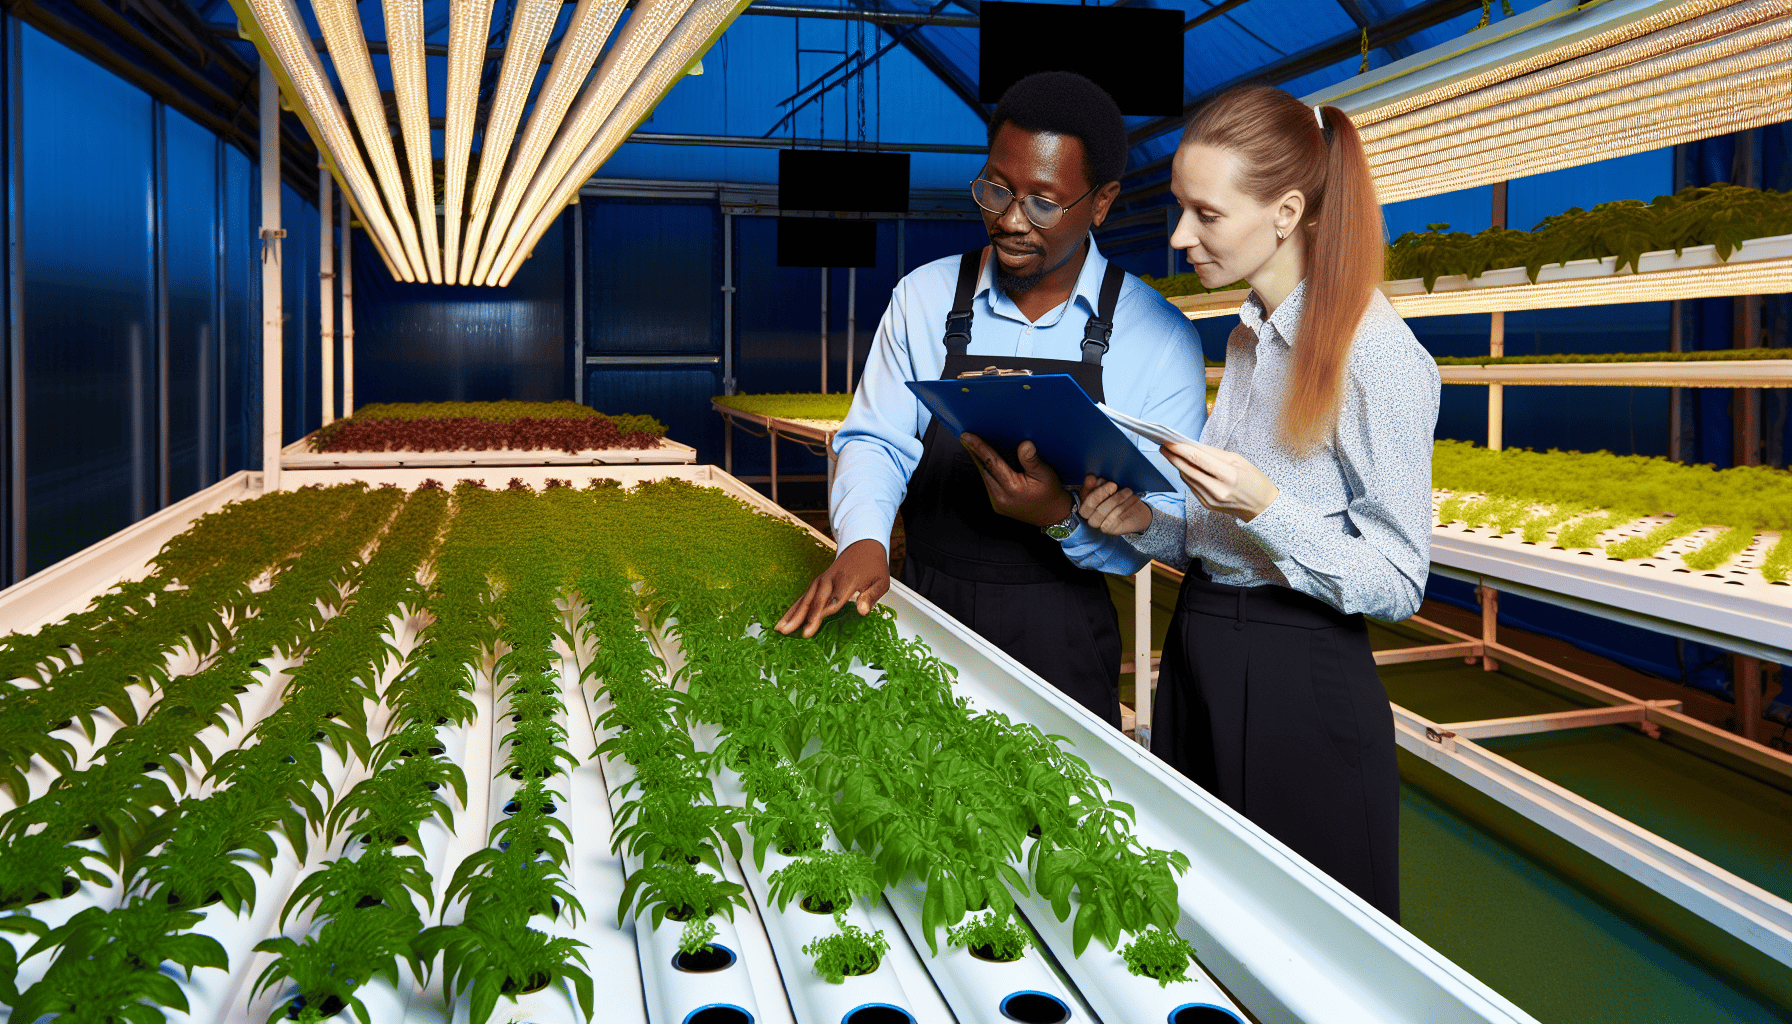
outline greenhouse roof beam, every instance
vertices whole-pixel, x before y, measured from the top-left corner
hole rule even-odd
[[[987,124],[990,117],[990,111],[979,99],[975,82],[967,78],[957,66],[943,55],[927,40],[917,32],[911,30],[902,37],[902,45],[969,107],[979,120]]]
[[[780,3],[754,3],[741,13],[749,15],[815,18],[832,20],[865,21],[880,24],[918,24],[965,28],[978,28],[981,20],[975,15],[963,15],[892,11],[873,8],[861,9],[819,7]]]
[[[1361,34],[1353,31],[1297,52],[1197,94],[1185,103],[1182,114],[1153,120],[1130,132],[1130,143],[1135,145],[1174,129],[1183,123],[1185,118],[1209,98],[1236,86],[1256,83],[1279,84],[1346,59],[1360,52]],[[1370,48],[1382,48],[1479,6],[1478,0],[1428,0],[1393,17],[1367,28]]]
[[[819,148],[899,152],[919,152],[982,155],[988,152],[986,146],[965,144],[892,142],[863,142],[817,139],[770,138],[743,136],[636,132],[628,138],[628,142],[649,144],[764,149]]]

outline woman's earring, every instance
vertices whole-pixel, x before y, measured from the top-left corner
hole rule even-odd
[[[1284,240],[1284,230],[1278,229],[1276,233],[1277,235],[1278,241]]]

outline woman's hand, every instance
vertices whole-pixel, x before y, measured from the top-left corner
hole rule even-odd
[[[1183,444],[1162,445],[1161,452],[1178,471],[1192,493],[1207,509],[1230,514],[1247,523],[1271,506],[1280,491],[1269,478],[1245,458],[1235,453],[1204,445],[1199,447]]]
[[[1115,536],[1141,533],[1150,527],[1152,519],[1151,509],[1140,496],[1111,482],[1090,475],[1085,477],[1078,514],[1087,522],[1102,533]]]

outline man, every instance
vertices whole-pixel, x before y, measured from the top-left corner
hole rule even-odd
[[[1128,151],[1125,124],[1111,97],[1087,79],[1060,71],[1023,78],[1006,92],[991,117],[989,159],[972,188],[993,247],[924,265],[900,281],[875,339],[861,384],[835,446],[839,456],[831,502],[838,557],[776,625],[781,632],[813,636],[823,619],[854,599],[864,615],[889,588],[887,542],[900,504],[908,542],[903,581],[1118,728],[1119,620],[1101,573],[1132,574],[1145,560],[1121,538],[1103,536],[1076,516],[1076,500],[1028,441],[1019,446],[1017,468],[969,433],[961,445],[904,386],[905,381],[956,377],[988,367],[1074,375],[1090,395],[1128,413],[1198,437],[1205,418],[1205,379],[1199,339],[1190,322],[1153,290],[1103,259],[1090,236],[1118,195]],[[1169,481],[1179,480],[1150,441],[1134,439]],[[1147,498],[1166,511],[1182,514],[1180,491]]]

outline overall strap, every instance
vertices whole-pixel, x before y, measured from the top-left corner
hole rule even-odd
[[[1082,345],[1082,361],[1099,367],[1110,345],[1114,314],[1125,277],[1125,271],[1111,261],[1107,265],[1102,284],[1096,313],[1088,320]]]
[[[943,339],[949,356],[962,356],[966,354],[971,338],[971,327],[974,315],[973,299],[981,267],[982,249],[964,253],[961,259],[954,301],[946,322],[946,332]]]

